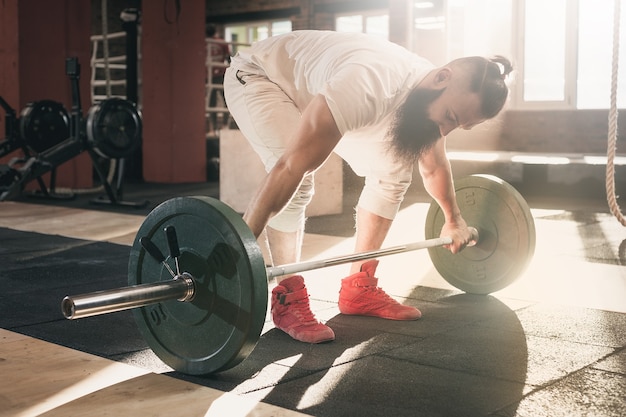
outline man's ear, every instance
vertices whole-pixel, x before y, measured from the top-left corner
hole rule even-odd
[[[452,75],[452,70],[447,67],[443,67],[437,71],[433,80],[434,87],[437,89],[441,89],[447,87],[451,79]]]

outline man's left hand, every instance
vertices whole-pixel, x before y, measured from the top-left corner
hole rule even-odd
[[[449,250],[454,254],[459,252],[469,245],[471,245],[476,237],[474,234],[474,229],[469,227],[463,219],[460,219],[453,223],[447,221],[443,226],[440,235],[442,237],[449,237],[453,239],[453,243],[448,245],[444,245],[445,248]]]

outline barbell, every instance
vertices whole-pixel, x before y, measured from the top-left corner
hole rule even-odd
[[[454,255],[442,247],[453,242],[449,237],[438,237],[445,220],[439,207],[433,200],[427,214],[424,241],[326,259],[289,264],[267,268],[261,251],[254,236],[239,214],[219,200],[202,196],[173,198],[162,203],[150,212],[139,228],[130,252],[127,287],[65,297],[60,305],[65,318],[74,319],[131,309],[140,332],[152,350],[162,361],[175,370],[186,374],[201,375],[224,371],[237,365],[249,355],[258,341],[265,321],[268,301],[268,278],[421,249],[428,249],[433,264],[443,278],[463,291],[478,294],[488,294],[502,289],[518,278],[533,256],[535,244],[535,226],[528,204],[513,186],[493,176],[474,175],[457,180],[455,186],[456,198],[463,217],[475,229],[473,239],[475,244]]]

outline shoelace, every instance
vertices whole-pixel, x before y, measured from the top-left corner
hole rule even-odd
[[[371,286],[373,287],[364,287],[364,294],[370,302],[368,304],[376,307],[380,307],[387,306],[390,304],[395,305],[399,303],[390,296],[381,288]]]
[[[297,317],[301,323],[305,325],[312,324],[317,324],[317,321],[314,316],[310,308],[308,298],[303,300],[299,301],[292,302],[290,306],[292,311]]]

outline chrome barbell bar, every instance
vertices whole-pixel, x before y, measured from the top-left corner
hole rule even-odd
[[[184,272],[170,280],[124,287],[72,296],[67,296],[62,300],[61,309],[65,319],[76,319],[111,313],[145,306],[164,301],[175,300],[186,302],[193,300],[195,293],[195,280],[191,274]],[[375,250],[362,252],[330,258],[323,260],[315,260],[288,264],[266,268],[266,278],[270,278],[358,261],[451,244],[453,240],[449,237],[440,237],[412,243]],[[472,232],[472,238],[469,247],[477,244],[479,240],[479,232],[474,228],[470,228]],[[167,263],[163,261],[168,270],[172,272]]]

